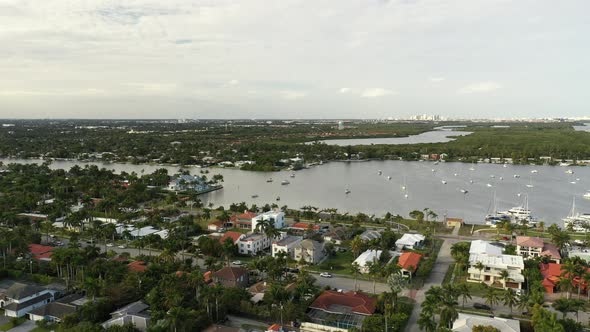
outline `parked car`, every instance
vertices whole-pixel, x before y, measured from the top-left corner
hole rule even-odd
[[[326,272],[322,272],[321,274],[320,272],[320,277],[328,278],[332,278],[332,275],[330,273]]]
[[[243,265],[243,262],[242,262],[238,260],[234,261],[233,260],[232,265],[240,266]]]
[[[124,245],[119,245],[118,248],[122,249],[126,249],[126,246]]]
[[[491,310],[491,308],[487,305],[479,303],[474,303],[473,307],[476,309],[487,310]]]
[[[106,246],[108,247],[112,247],[115,245],[112,243],[107,243]]]

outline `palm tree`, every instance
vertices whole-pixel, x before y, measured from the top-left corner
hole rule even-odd
[[[502,296],[502,300],[504,304],[510,308],[510,313],[512,316],[512,310],[514,306],[518,304],[518,298],[514,291],[511,289],[505,289],[503,292]]]
[[[465,303],[467,299],[472,299],[472,297],[470,294],[470,290],[466,282],[463,282],[456,285],[456,289],[460,297],[462,297],[462,305],[463,309],[465,307]]]
[[[360,267],[358,263],[357,262],[353,262],[350,267],[350,270],[351,272],[354,276],[354,280],[355,284],[354,289],[356,292],[358,288],[357,278],[358,280],[358,275],[360,272]]]
[[[584,282],[586,288],[587,296],[587,300],[590,301],[590,272],[584,272],[586,273],[582,274],[581,278]]]
[[[380,263],[376,262],[367,262],[365,267],[368,267],[369,274],[372,276],[373,280],[373,294],[376,294],[376,280],[378,276],[379,276],[381,271],[381,267]]]
[[[188,310],[183,307],[178,306],[174,306],[166,313],[169,317],[171,324],[173,328],[174,332],[177,332],[178,327],[185,319],[188,315]]]
[[[562,280],[561,278],[559,285],[565,287],[565,288],[567,292],[567,297],[569,300],[570,296],[571,290],[573,286],[573,282],[576,276],[577,269],[575,264],[574,264],[570,261],[569,261],[564,264],[562,264],[561,269],[561,274]]]
[[[506,270],[502,270],[499,275],[503,283],[503,288],[506,288],[506,283],[509,278],[509,272]]]
[[[572,307],[572,302],[568,299],[559,298],[553,302],[553,306],[555,310],[560,311],[562,314],[562,318],[565,319],[566,314],[569,312],[573,310]]]
[[[255,230],[255,232],[263,233],[266,237],[272,240],[276,238],[281,235],[280,234],[279,230],[275,228],[274,221],[270,220],[262,220],[258,221]]]
[[[499,298],[498,294],[494,288],[492,287],[488,287],[484,297],[486,300],[486,304],[488,304],[493,310],[493,306],[499,303]]]
[[[354,258],[358,257],[360,254],[364,245],[364,241],[360,238],[359,234],[352,239],[350,244],[352,253],[353,253]]]

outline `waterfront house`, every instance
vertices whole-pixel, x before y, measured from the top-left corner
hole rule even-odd
[[[505,255],[501,253],[501,249],[483,241],[473,241],[470,250],[468,277],[467,282],[482,282],[490,286],[496,287],[521,289],[524,282],[524,277],[522,273],[524,266],[524,262],[522,256],[512,255]],[[508,277],[505,279],[502,278],[503,271],[508,272]]]
[[[302,241],[302,237],[292,236],[286,236],[285,238],[278,240],[273,241],[272,248],[271,252],[273,257],[277,257],[278,252],[283,252],[287,253],[288,257],[293,258],[295,257],[295,247]]]
[[[348,330],[353,328],[360,329],[365,318],[369,317],[375,312],[376,308],[377,299],[366,295],[360,292],[341,292],[328,290],[319,295],[310,306],[307,316],[312,323],[324,326],[323,331],[331,331],[331,327]],[[318,326],[317,328],[318,332],[322,326]]]
[[[545,243],[543,239],[538,237],[521,236],[516,236],[516,253],[524,258],[544,257],[548,257],[552,262],[559,263],[561,259],[561,256],[557,247],[550,243]]]
[[[258,215],[251,219],[251,230],[256,232],[256,228],[260,221],[271,221],[276,229],[283,229],[285,222],[285,213],[278,211],[269,211]]]
[[[234,215],[230,217],[229,226],[230,227],[241,229],[246,229],[251,230],[252,228],[252,219],[256,217],[257,215],[256,213],[248,211],[244,211],[246,212],[240,214]]]
[[[400,251],[404,249],[414,249],[422,247],[426,238],[423,235],[419,234],[415,234],[405,233],[401,238],[396,241],[396,246]]]

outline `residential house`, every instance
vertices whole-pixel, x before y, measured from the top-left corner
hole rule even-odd
[[[141,260],[137,260],[139,261],[134,261],[128,264],[128,267],[129,271],[140,273],[142,273],[146,271],[148,267],[147,266],[146,262]]]
[[[455,332],[472,332],[476,326],[491,326],[499,331],[506,332],[520,332],[520,321],[513,319],[509,319],[497,317],[493,317],[459,313],[457,319],[454,321],[452,331]]]
[[[451,218],[447,217],[446,216],[445,221],[447,227],[452,227],[461,226],[464,224],[464,220],[460,218]]]
[[[412,277],[416,271],[419,265],[422,255],[412,252],[405,252],[400,255],[398,260],[398,264],[400,267],[400,272],[402,276],[407,277]]]
[[[302,235],[306,233],[310,228],[313,232],[317,232],[320,230],[320,226],[321,225],[302,222],[296,222],[289,226],[288,229],[293,232],[293,233]]]
[[[561,278],[562,269],[561,268],[561,264],[554,263],[550,263],[546,264],[540,263],[539,269],[543,277],[542,284],[548,294],[552,294],[557,291],[557,287]]]
[[[251,233],[242,238],[239,239],[237,243],[238,247],[239,254],[255,255],[259,252],[263,251],[271,247],[272,240],[263,234],[257,233]],[[281,232],[279,236],[273,240],[275,241],[283,239],[286,235],[286,233]]]
[[[214,232],[218,232],[224,230],[224,226],[222,221],[218,220],[208,224],[207,229],[210,231]]]
[[[382,232],[379,230],[367,230],[358,236],[364,241],[369,241],[377,239],[380,239],[382,235]]]
[[[329,327],[333,327],[346,330],[355,328],[360,330],[364,319],[375,313],[377,299],[366,295],[360,292],[348,291],[350,292],[327,291],[321,293],[309,307],[308,318],[312,323]],[[318,330],[322,327],[317,327]]]
[[[219,239],[220,243],[225,243],[227,239],[231,239],[233,243],[237,245],[239,241],[240,240],[246,237],[246,235],[242,233],[234,231],[227,231],[229,232],[225,232]]]
[[[396,241],[396,246],[400,251],[404,249],[414,249],[419,248],[423,246],[426,237],[420,234],[416,234],[406,233],[401,238]]]
[[[137,301],[130,304],[116,311],[111,313],[111,319],[103,323],[102,322],[102,327],[106,329],[112,326],[122,326],[126,324],[131,324],[137,329],[141,331],[147,331],[150,324],[150,320],[149,305],[148,305],[141,301]]]
[[[469,254],[479,254],[498,255],[502,255],[503,251],[502,248],[499,247],[490,243],[490,242],[482,240],[476,240],[471,242]]]
[[[520,236],[516,236],[516,243],[517,245],[516,250],[517,254],[524,258],[533,257],[548,257],[552,262],[559,263],[561,259],[561,256],[557,247],[550,243],[545,243],[543,239],[538,237]]]
[[[280,211],[269,211],[256,216],[251,219],[251,229],[254,233],[258,224],[262,221],[271,221],[276,229],[282,229],[285,224],[285,214]]]
[[[71,294],[55,301],[34,309],[28,313],[29,319],[33,321],[37,321],[62,322],[64,318],[68,315],[74,314],[78,308],[88,302],[88,300],[83,294]]]
[[[47,246],[38,244],[30,244],[28,247],[32,258],[39,261],[50,262],[53,251],[55,248],[51,246]]]
[[[196,176],[189,175],[183,174],[171,180],[168,185],[168,190],[173,191],[195,191],[199,193],[203,193],[209,191],[213,189],[213,187],[200,177]]]
[[[336,245],[341,245],[343,241],[347,240],[346,230],[342,227],[336,227],[326,233],[323,237],[325,241],[328,241],[333,243]]]
[[[524,282],[524,277],[522,273],[524,266],[524,262],[522,256],[512,255],[505,255],[497,252],[496,247],[492,245],[487,245],[481,242],[474,244],[473,241],[471,246],[476,248],[470,248],[469,267],[468,272],[469,276],[467,281],[472,282],[483,282],[490,286],[497,286],[498,283],[504,288],[512,288],[521,289]],[[502,275],[503,271],[509,272],[507,278],[503,280]],[[487,252],[482,252],[482,249],[489,251]]]
[[[310,264],[316,264],[322,261],[325,256],[324,244],[310,239],[306,239],[297,244],[294,249],[294,260],[299,261],[303,260]]]
[[[364,274],[369,273],[370,263],[378,263],[383,252],[382,250],[374,250],[368,249],[370,250],[367,250],[361,254],[355,259],[354,263],[358,264],[359,268],[360,268],[360,272]]]
[[[248,286],[249,280],[249,275],[248,270],[242,267],[223,267],[222,269],[217,271],[213,273],[213,281],[226,287],[237,287],[244,288]]]
[[[283,252],[287,253],[288,257],[293,258],[295,257],[295,247],[302,241],[302,237],[288,235],[284,238],[279,240],[272,241],[272,247],[271,252],[273,257],[277,257],[278,252]]]
[[[3,308],[5,312],[5,316],[14,317],[23,317],[31,311],[53,301],[57,295],[58,291],[53,289],[46,288],[39,286],[17,282],[13,282],[7,289],[1,290],[0,288],[0,308]]]
[[[231,216],[229,224],[231,228],[232,227],[240,229],[246,229],[251,230],[252,228],[252,219],[256,217],[257,215],[256,213],[248,211],[245,211],[244,213]]]
[[[263,300],[264,296],[264,295],[270,286],[266,281],[261,281],[253,285],[248,288],[248,292],[252,295],[251,300],[253,303],[257,303]],[[291,283],[285,286],[284,285],[284,289],[287,293],[291,294],[294,291],[296,287],[296,283]]]

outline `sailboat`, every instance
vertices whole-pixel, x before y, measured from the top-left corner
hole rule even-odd
[[[441,184],[447,184],[447,181],[445,180],[440,181],[443,183]]]
[[[564,228],[568,229],[569,228],[573,229],[573,231],[578,232],[587,232],[589,228],[590,224],[590,214],[586,213],[582,214],[577,213],[575,209],[575,196],[574,196],[571,210],[567,217],[563,219],[564,223]]]
[[[401,190],[404,191],[406,191],[407,187],[406,182],[406,178],[404,175],[403,181],[403,185],[401,186]]]
[[[488,207],[488,212],[485,218],[485,224],[490,226],[495,227],[498,222],[506,221],[510,221],[510,217],[509,216],[504,214],[498,213],[497,208],[496,193],[497,192],[493,191],[493,195],[491,203],[489,209]]]
[[[532,183],[532,177],[530,177],[529,180],[529,184],[526,185],[526,187],[531,188],[535,187],[534,186]]]
[[[532,215],[530,210],[528,206],[528,195],[525,195],[523,205],[518,206],[514,207],[506,211],[500,212],[498,213],[506,215],[510,217],[511,221],[515,222],[519,222],[523,224],[528,224],[529,227],[532,227],[536,225],[536,219]]]

